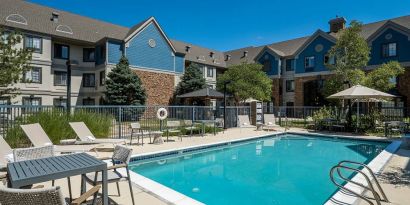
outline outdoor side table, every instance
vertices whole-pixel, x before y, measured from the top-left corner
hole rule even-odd
[[[263,123],[257,122],[256,125],[256,131],[262,131]]]
[[[30,185],[73,176],[80,175],[84,178],[86,173],[95,172],[102,172],[103,184],[102,189],[103,205],[108,205],[107,167],[105,162],[85,153],[79,153],[75,154],[57,156],[11,163],[7,164],[7,169],[9,180],[9,187],[14,188],[19,188]],[[85,189],[85,181],[82,180],[82,193]]]

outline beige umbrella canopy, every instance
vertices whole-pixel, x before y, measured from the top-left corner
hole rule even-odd
[[[356,101],[357,103],[362,102],[375,102],[393,98],[397,96],[386,93],[373,89],[360,85],[356,85],[349,88],[347,89],[332,95],[327,98],[340,99],[344,100],[346,99],[350,99]],[[356,133],[357,131],[359,119],[359,104],[358,103],[357,108]]]
[[[373,101],[376,99],[387,99],[396,97],[396,96],[386,93],[373,89],[360,85],[356,85],[352,87],[332,95],[327,98],[342,99],[354,99],[359,100],[361,101],[365,99],[368,100]]]

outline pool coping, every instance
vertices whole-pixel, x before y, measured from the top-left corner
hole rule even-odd
[[[359,140],[370,141],[379,141],[388,142],[391,140],[379,139],[371,139],[359,136],[353,136],[339,135],[316,133],[310,133],[293,131],[291,132],[273,132],[254,136],[246,137],[230,140],[225,140],[223,141],[191,146],[177,148],[165,150],[150,152],[132,155],[131,162],[136,161],[148,160],[153,158],[164,157],[177,154],[181,154],[210,148],[214,148],[253,140],[257,139],[261,139],[274,136],[278,136],[288,134],[301,134],[320,137],[335,138]],[[141,175],[131,171],[130,176],[131,182],[143,190],[168,204],[181,205],[204,205],[204,203],[198,201],[159,183]],[[126,169],[119,169],[118,171],[122,174],[126,174]],[[369,165],[387,149],[387,146],[378,156],[369,163]],[[339,191],[331,197],[331,199],[340,192]],[[334,203],[329,204],[327,203],[324,205],[334,205]],[[387,160],[383,166],[389,161]],[[392,145],[392,142],[388,147]],[[344,198],[340,199],[344,201]]]

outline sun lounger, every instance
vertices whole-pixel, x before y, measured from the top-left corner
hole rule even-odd
[[[20,126],[31,142],[35,147],[40,147],[50,145],[54,145],[43,129],[39,123],[33,123],[35,124],[20,125]],[[95,145],[62,145],[64,146],[59,145],[55,145],[54,150],[57,152],[65,153],[82,152],[94,151],[97,153]]]
[[[274,114],[264,114],[264,120],[263,129],[270,131],[269,130],[275,131],[277,127],[278,129],[280,126],[276,124],[276,119]]]
[[[78,140],[74,143],[79,144],[126,144],[126,140],[124,139],[112,139],[106,138],[100,139],[102,138],[96,138],[85,124],[84,122],[70,122],[69,124],[76,134],[79,140]]]
[[[6,167],[7,163],[13,161],[13,151],[12,149],[4,139],[1,135],[0,137],[0,169],[2,169]]]
[[[247,115],[238,115],[238,121],[237,126],[241,128],[256,128],[256,126],[252,125],[249,120],[249,116]]]

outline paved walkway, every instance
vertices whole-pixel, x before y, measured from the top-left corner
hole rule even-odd
[[[410,194],[410,150],[401,149],[401,150],[397,152],[389,163],[380,177],[384,189],[389,199],[395,204],[405,205],[410,204],[410,197],[407,196]],[[161,151],[171,149],[187,147],[197,145],[206,144],[254,136],[270,134],[269,132],[261,131],[255,131],[252,129],[241,129],[235,128],[220,133],[215,136],[209,134],[204,137],[196,136],[183,138],[182,142],[177,138],[170,138],[174,141],[158,145],[151,144],[147,144],[148,139],[144,139],[145,144],[143,146],[139,145],[133,145],[134,154],[141,154],[151,152]],[[128,184],[125,182],[120,182],[121,196],[118,197],[115,184],[109,185],[109,195],[112,200],[112,204],[131,204],[131,198],[129,192]],[[143,191],[137,187],[134,186],[133,194],[134,194],[136,200],[136,204],[164,205],[167,204],[149,193]],[[79,188],[80,177],[72,177],[73,194],[74,198],[79,196]],[[61,186],[66,196],[68,196],[67,179],[56,180],[56,186]],[[309,132],[309,131],[297,128],[293,128],[289,131],[304,132]],[[110,156],[111,152],[100,152],[100,156]],[[370,137],[366,136],[363,138],[380,139],[379,137]],[[343,135],[353,135],[348,133],[340,133]],[[51,183],[43,183],[47,186],[51,186]],[[325,132],[322,134],[329,134],[331,133]],[[279,131],[284,131],[283,129]]]

